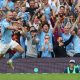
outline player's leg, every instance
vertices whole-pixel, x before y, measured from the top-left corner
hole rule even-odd
[[[1,60],[9,48],[9,45],[8,44],[4,44],[0,42],[0,58]]]
[[[24,51],[24,50],[17,42],[13,41],[12,41],[10,45],[11,45],[11,48],[15,49],[17,52],[9,59],[7,63],[9,64],[12,69],[14,69],[14,67],[12,63],[14,59],[15,59],[21,56]]]
[[[4,58],[3,57],[2,50],[3,52],[3,46],[0,41],[0,59]]]
[[[21,56],[24,51],[24,49],[19,45],[17,45],[14,49],[17,51],[12,57],[11,59],[13,60]]]

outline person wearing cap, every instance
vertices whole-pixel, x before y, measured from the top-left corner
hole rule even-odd
[[[73,73],[74,74],[79,73],[79,68],[75,66],[77,65],[74,63],[76,63],[75,60],[74,61],[73,59],[69,61],[69,65],[64,71],[64,73],[69,73],[67,74]]]
[[[26,36],[26,40],[25,43],[27,47],[26,56],[26,57],[33,58],[37,58],[38,54],[37,53],[37,46],[39,42],[39,39],[37,35],[37,31],[32,27],[31,27],[29,32],[28,32]]]

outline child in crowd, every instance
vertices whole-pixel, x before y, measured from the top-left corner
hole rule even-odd
[[[42,51],[41,57],[53,57],[54,56],[53,52],[53,48],[51,44],[49,43],[50,37],[50,36],[46,34],[44,40],[44,42],[41,48],[41,52]]]

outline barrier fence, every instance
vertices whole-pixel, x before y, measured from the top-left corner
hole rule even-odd
[[[4,59],[0,60],[0,73],[36,73],[34,72],[41,73],[63,73],[65,68],[68,66],[69,62],[70,59],[73,59],[77,62],[75,63],[79,65],[80,63],[80,58],[42,58],[37,59],[31,58],[28,58],[24,59],[18,59],[14,60],[14,63],[13,61],[15,69],[13,70],[10,68],[9,67],[6,62],[7,62],[7,59]]]

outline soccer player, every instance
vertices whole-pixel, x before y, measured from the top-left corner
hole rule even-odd
[[[0,57],[3,57],[5,53],[6,53],[9,48],[14,49],[19,52],[13,55],[15,56],[11,56],[13,57],[11,58],[7,61],[7,63],[12,69],[14,69],[14,67],[12,63],[14,59],[15,59],[21,56],[24,51],[24,49],[16,42],[12,40],[12,30],[18,30],[18,27],[16,26],[12,26],[12,22],[11,21],[13,17],[13,15],[11,11],[9,11],[8,13],[7,11],[6,17],[3,22],[1,28],[1,32],[2,36],[0,44]]]

